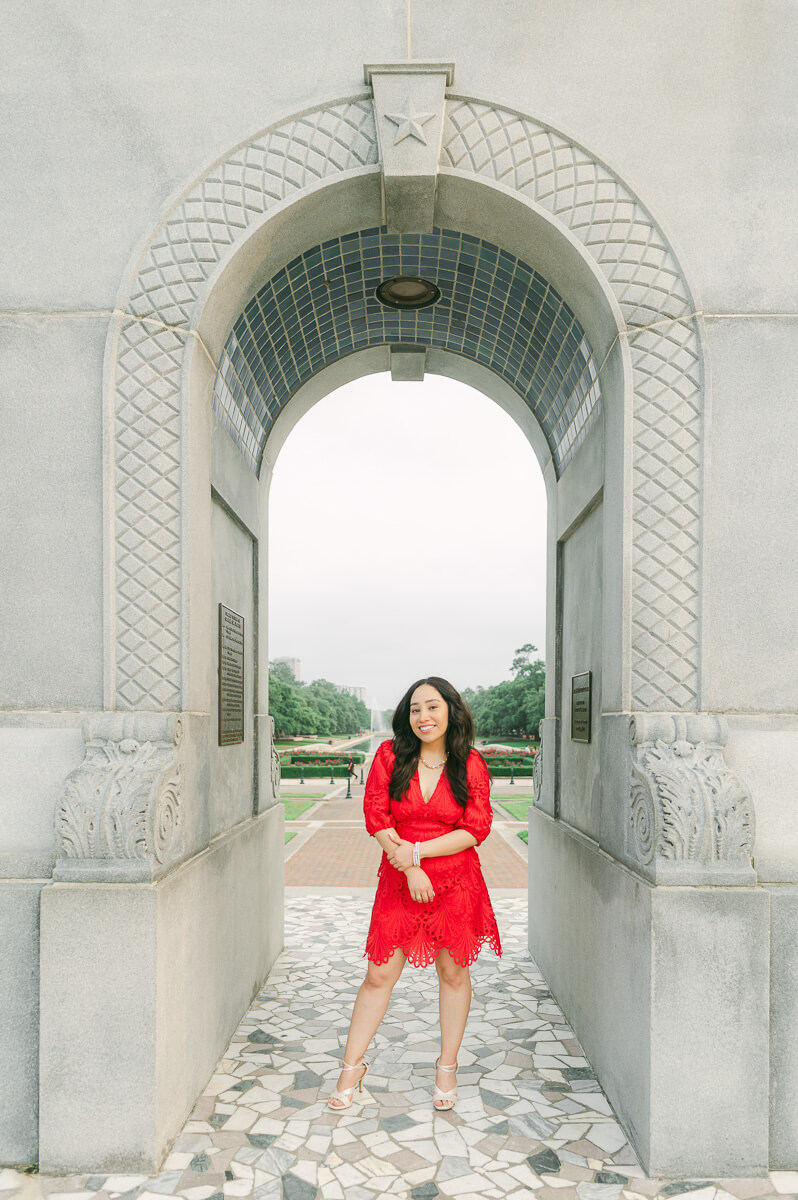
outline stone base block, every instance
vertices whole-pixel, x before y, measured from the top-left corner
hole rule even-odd
[[[39,1168],[44,1173],[155,1172],[225,1050],[241,1016],[266,977],[283,944],[283,808],[277,805],[212,842],[210,847],[155,883],[53,883],[43,889],[41,909],[41,1003]]]
[[[39,980],[39,949],[38,945],[39,899],[43,884],[41,880],[5,880],[0,883],[0,942],[2,962],[0,969],[0,1165],[27,1166],[36,1162],[37,1152]]]
[[[768,1164],[769,904],[763,889],[735,887],[663,887],[642,880],[573,831],[534,808],[529,815],[529,947],[579,1040],[645,1169],[654,1177],[739,1177],[764,1175]]]
[[[771,953],[771,1091],[770,1167],[774,1170],[795,1170],[798,1163],[798,886],[774,886],[766,889],[770,897],[771,915],[770,949]]]

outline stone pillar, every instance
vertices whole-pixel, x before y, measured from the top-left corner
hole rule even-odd
[[[172,713],[97,713],[84,720],[85,760],[69,774],[54,814],[57,857],[52,882],[41,890],[41,931],[39,1168],[50,1173],[110,1171],[155,1172],[214,1068],[238,1022],[282,947],[283,807],[277,803],[209,839],[207,827],[207,716]]]
[[[543,722],[543,754],[529,826],[530,948],[568,1018],[647,1171],[654,1176],[746,1176],[766,1173],[769,1153],[770,903],[753,870],[754,812],[749,790],[724,760],[728,730],[723,717],[696,713],[626,713],[601,716],[602,818],[599,843],[553,816],[549,800],[555,791],[554,720]]]

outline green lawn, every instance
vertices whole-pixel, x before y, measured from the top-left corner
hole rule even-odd
[[[501,807],[512,817],[517,820],[526,820],[529,808],[532,804],[532,798],[528,799],[515,801],[501,801]]]
[[[518,832],[517,836],[526,844],[528,844],[528,831],[525,830]]]
[[[302,746],[319,744],[325,747],[329,746],[330,740],[329,735],[311,737],[299,737],[295,739],[276,738],[274,742],[275,748],[279,751],[302,748]],[[336,744],[343,741],[348,741],[357,736],[354,732],[347,734],[334,734],[331,743]],[[359,740],[357,744],[368,741],[372,734],[365,734]]]
[[[290,840],[296,836],[297,831],[286,831],[284,837],[284,841],[286,845]]]
[[[298,801],[303,801],[307,800],[314,801],[324,799],[328,792],[322,793],[306,792],[303,787],[303,790],[296,793],[290,792],[286,792],[282,797],[283,800],[290,799],[294,799]]]
[[[311,807],[314,801],[308,800],[283,799],[282,802],[285,808],[285,820],[290,821],[298,819],[302,813]]]

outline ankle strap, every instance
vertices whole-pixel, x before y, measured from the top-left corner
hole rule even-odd
[[[454,1071],[458,1069],[456,1061],[453,1065],[444,1065],[438,1061],[436,1065],[438,1068],[446,1071]]]
[[[355,1064],[349,1064],[342,1060],[342,1067],[345,1069],[354,1069],[363,1065],[364,1065],[365,1061],[363,1058],[359,1063]]]

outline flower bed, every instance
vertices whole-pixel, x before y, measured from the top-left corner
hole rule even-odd
[[[480,753],[489,760],[498,759],[517,760],[521,761],[526,760],[535,756],[537,752],[537,748],[527,747],[506,747],[497,746],[493,747],[486,747],[480,748]]]
[[[513,766],[520,768],[528,768],[532,769],[536,755],[534,751],[530,754],[526,755],[504,754],[486,756],[486,760],[490,769],[499,768],[503,768]]]

